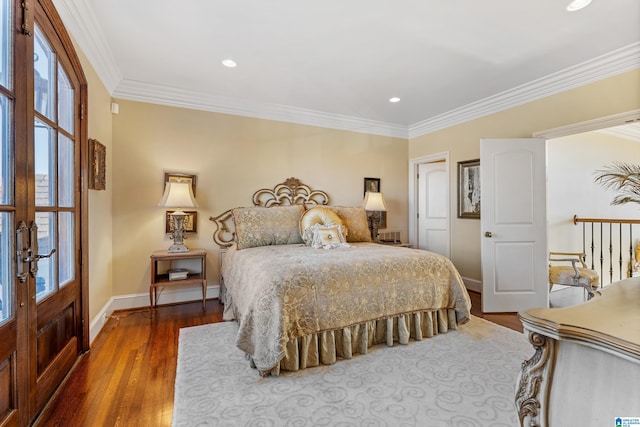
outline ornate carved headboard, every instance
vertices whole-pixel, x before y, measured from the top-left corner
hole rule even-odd
[[[272,189],[260,189],[253,194],[252,200],[254,206],[263,207],[267,207],[302,204],[307,204],[328,205],[329,199],[328,195],[323,191],[317,190],[313,190],[308,186],[304,184],[297,178],[292,177],[277,185]],[[216,226],[216,230],[213,234],[213,240],[222,248],[226,248],[232,245],[235,238],[235,231],[231,209],[216,217],[210,217],[209,220],[214,222]]]

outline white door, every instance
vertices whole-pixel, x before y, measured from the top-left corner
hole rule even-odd
[[[448,194],[449,182],[447,170],[447,165],[445,161],[432,162],[434,163],[419,164],[418,186],[419,190],[418,203],[418,248],[438,253],[450,257],[449,249],[448,210],[449,201]]]
[[[531,308],[548,306],[548,275],[546,229],[546,139],[482,139],[480,146],[481,208],[481,226],[482,288],[482,312],[516,312]]]

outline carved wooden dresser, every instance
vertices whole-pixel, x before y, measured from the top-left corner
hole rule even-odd
[[[585,303],[565,308],[531,309],[519,315],[531,343],[536,350],[532,358],[523,362],[516,389],[516,405],[519,415],[521,426],[614,426],[617,417],[640,417],[640,277],[635,277],[612,284],[601,290],[601,295]]]

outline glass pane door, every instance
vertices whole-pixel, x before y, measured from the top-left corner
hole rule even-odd
[[[1,209],[0,216],[0,325],[12,316],[13,297],[15,284],[12,277],[12,248],[14,223],[13,210],[13,199],[12,190],[14,186],[13,162],[12,119],[13,115],[12,84],[13,55],[12,42],[12,1],[4,0],[0,2],[0,86],[2,90],[0,97],[0,204]]]
[[[87,305],[82,303],[82,273],[80,261],[81,212],[80,207],[80,138],[87,140],[85,120],[80,116],[81,104],[86,101],[86,82],[79,61],[50,0],[22,1],[0,0],[0,426],[30,425],[67,374],[83,349],[88,349]],[[34,259],[40,259],[37,268]]]
[[[57,61],[56,54],[37,25],[35,33],[34,94],[34,106],[36,113],[34,129],[35,143],[36,223],[38,227],[38,250],[40,254],[51,254],[50,258],[40,258],[36,280],[36,298],[39,302],[75,278],[75,210],[76,148],[73,136],[75,123],[75,92],[63,67]]]
[[[35,408],[42,408],[70,368],[81,349],[82,329],[80,296],[82,292],[79,270],[80,266],[80,227],[78,222],[80,217],[80,148],[78,134],[82,134],[79,117],[80,104],[78,71],[74,71],[74,63],[60,47],[62,43],[51,22],[44,20],[46,15],[37,13],[34,27],[33,88],[33,162],[35,198],[32,202],[35,213],[35,227],[31,227],[32,247],[37,243],[38,265],[30,270],[35,273],[35,292],[37,325],[34,342],[36,363],[34,388],[36,392]]]
[[[27,311],[21,308],[26,295],[24,283],[19,283],[16,277],[15,258],[16,219],[25,213],[24,206],[25,197],[21,194],[19,202],[16,200],[15,189],[16,185],[24,187],[24,179],[17,183],[16,174],[16,152],[25,149],[24,144],[18,148],[15,143],[16,137],[15,110],[21,111],[25,106],[25,101],[17,96],[14,78],[17,61],[15,56],[14,47],[16,31],[14,26],[16,1],[8,0],[0,0],[0,425],[21,425],[27,413],[27,395],[16,388],[23,385],[28,364],[24,356],[28,338],[19,331],[26,331],[27,319]]]
[[[12,252],[14,213],[8,210],[0,212],[0,325],[12,315],[13,296],[15,283],[12,273]],[[0,205],[6,209],[12,208],[13,200],[10,193],[13,187],[13,162],[12,149],[10,112],[13,104],[7,96],[1,96],[0,101],[0,152],[2,157],[0,161]]]

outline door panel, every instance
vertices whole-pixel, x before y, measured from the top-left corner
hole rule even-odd
[[[481,141],[481,156],[480,169],[482,192],[481,217],[482,287],[482,311],[487,312],[516,312],[533,307],[546,307],[548,303],[548,285],[546,231],[546,141],[542,139],[494,139]]]
[[[494,186],[496,197],[493,211],[495,216],[495,223],[502,225],[533,225],[535,220],[534,215],[535,196],[534,189],[535,182],[534,153],[526,151],[510,151],[495,154],[493,158]],[[518,198],[513,200],[510,195]]]
[[[535,272],[533,260],[535,259],[535,246],[534,242],[510,242],[500,241],[495,243],[495,263],[496,267],[495,278],[495,290],[496,294],[507,293],[530,292],[535,292],[535,283],[533,279],[535,276]],[[518,266],[517,270],[510,266]]]
[[[419,177],[418,182],[418,248],[438,253],[449,257],[450,235],[448,226],[449,184],[446,161],[438,161],[438,162],[418,164]]]

